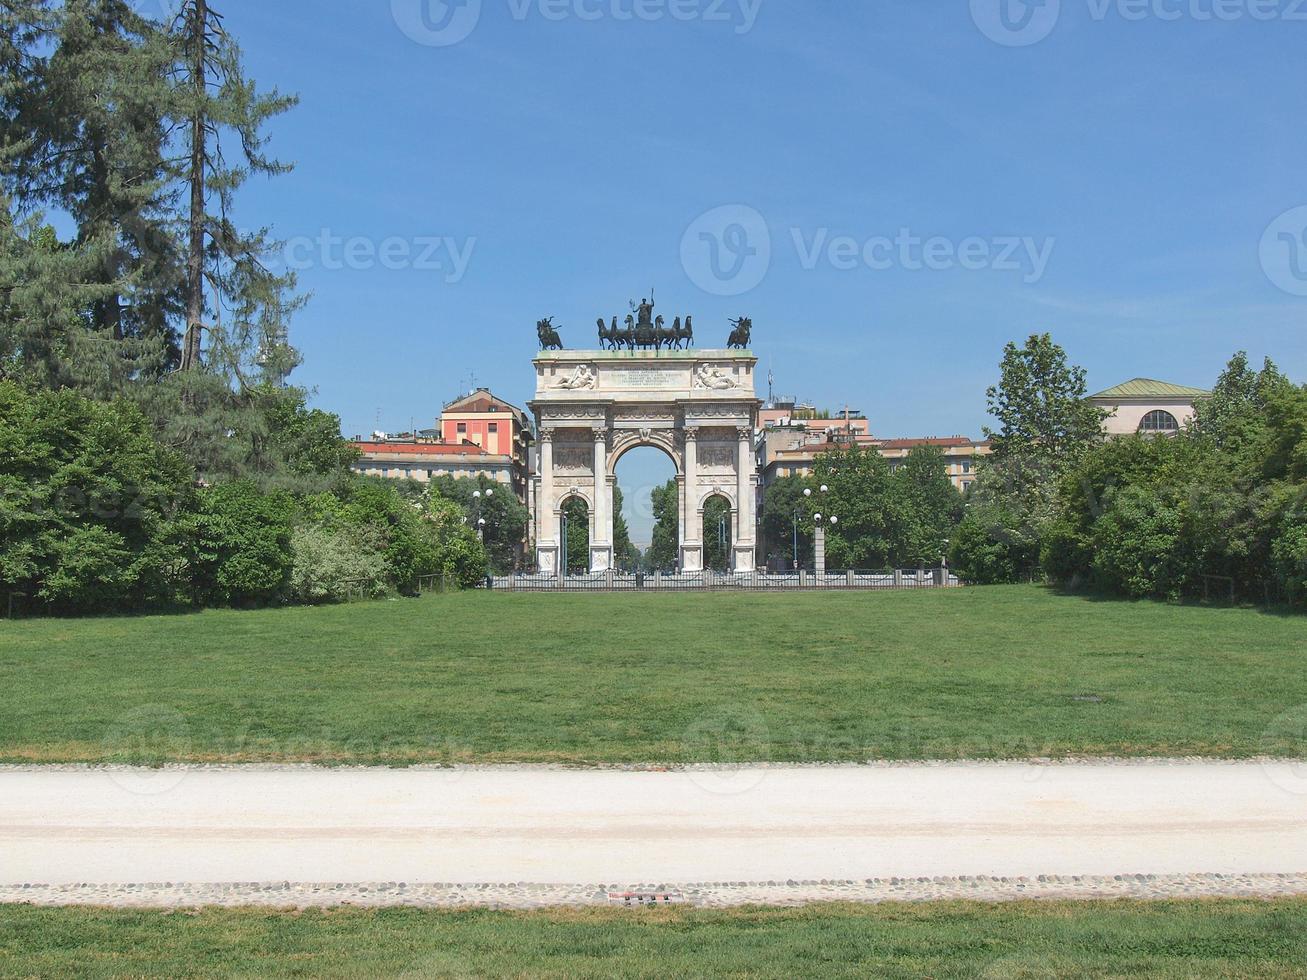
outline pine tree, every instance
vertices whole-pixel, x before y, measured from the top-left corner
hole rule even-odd
[[[169,321],[180,299],[165,160],[168,48],[163,32],[123,0],[68,0],[52,13],[44,3],[24,3],[22,13],[10,12],[26,28],[6,42],[7,113],[5,143],[7,148],[6,189],[23,212],[50,206],[69,214],[78,229],[72,247],[94,264],[84,285],[105,287],[89,298],[84,324],[104,362],[90,365],[93,379],[109,371],[117,388],[141,370],[157,374],[166,368],[174,342]]]
[[[236,191],[254,174],[279,175],[292,169],[265,154],[264,123],[294,106],[298,100],[272,91],[264,94],[244,75],[240,48],[207,0],[186,0],[172,29],[177,62],[174,74],[174,114],[185,134],[175,173],[189,201],[186,229],[185,337],[181,365],[184,371],[196,370],[201,364],[203,331],[209,334],[207,367],[240,388],[248,384],[254,372],[272,381],[283,381],[299,360],[288,342],[288,321],[304,300],[294,294],[294,274],[277,275],[264,262],[275,247],[266,229],[242,234],[231,219]],[[233,163],[224,152],[224,140],[237,139],[240,152]],[[213,293],[213,304],[206,303],[206,291]]]

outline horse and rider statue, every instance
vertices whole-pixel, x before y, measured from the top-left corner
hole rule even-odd
[[[564,346],[558,331],[553,325],[553,316],[538,321],[537,326],[538,337],[541,349],[545,351],[552,350],[563,350]]]
[[[729,337],[727,347],[733,349],[746,349],[750,346],[752,323],[750,318],[742,316],[740,318],[730,321],[734,328]]]
[[[645,349],[664,350],[694,348],[694,330],[692,316],[676,317],[669,327],[662,315],[654,315],[655,302],[646,298],[638,304],[631,303],[633,313],[626,316],[624,325],[620,325],[615,315],[609,325],[601,316],[597,321],[600,349],[612,351]],[[750,347],[752,324],[751,318],[742,316],[730,321],[732,328],[727,344],[727,348],[744,350]],[[537,321],[537,331],[541,349],[546,351],[565,349],[560,336],[551,317]]]

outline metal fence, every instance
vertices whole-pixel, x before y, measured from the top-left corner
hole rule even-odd
[[[911,570],[815,572],[805,571],[781,573],[756,572],[720,573],[709,571],[698,573],[636,573],[608,572],[559,576],[554,574],[524,573],[487,579],[487,586],[492,589],[515,592],[569,591],[576,592],[707,591],[893,590],[902,589],[960,587],[963,583],[944,568]]]

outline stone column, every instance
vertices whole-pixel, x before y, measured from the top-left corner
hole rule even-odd
[[[756,566],[756,531],[754,474],[756,467],[753,445],[753,431],[751,427],[743,426],[738,428],[737,489],[737,526],[735,532],[735,571],[752,572]]]
[[[826,533],[824,523],[818,523],[814,530],[814,544],[815,570],[819,580],[824,580],[826,573]]]
[[[687,427],[684,432],[684,483],[682,507],[683,517],[680,528],[681,544],[681,563],[683,572],[697,573],[703,571],[702,540],[702,522],[698,509],[699,493],[697,457],[697,430]]]
[[[554,478],[553,441],[554,432],[552,428],[541,427],[539,435],[539,465],[540,469],[536,507],[535,524],[537,548],[537,570],[543,574],[552,574],[558,570],[559,527],[555,517],[556,504]]]
[[[590,567],[592,573],[606,573],[612,568],[612,516],[613,504],[607,474],[607,431],[603,428],[594,429],[594,503],[592,519]]]

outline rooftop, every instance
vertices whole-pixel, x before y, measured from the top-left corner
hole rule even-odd
[[[378,455],[384,454],[393,455],[426,456],[473,456],[482,457],[491,455],[481,447],[471,443],[455,444],[449,443],[388,441],[384,442],[370,441],[359,441],[352,444],[362,453]]]
[[[1194,398],[1210,396],[1211,392],[1205,389],[1180,385],[1148,378],[1135,378],[1109,388],[1090,396],[1092,398]]]

